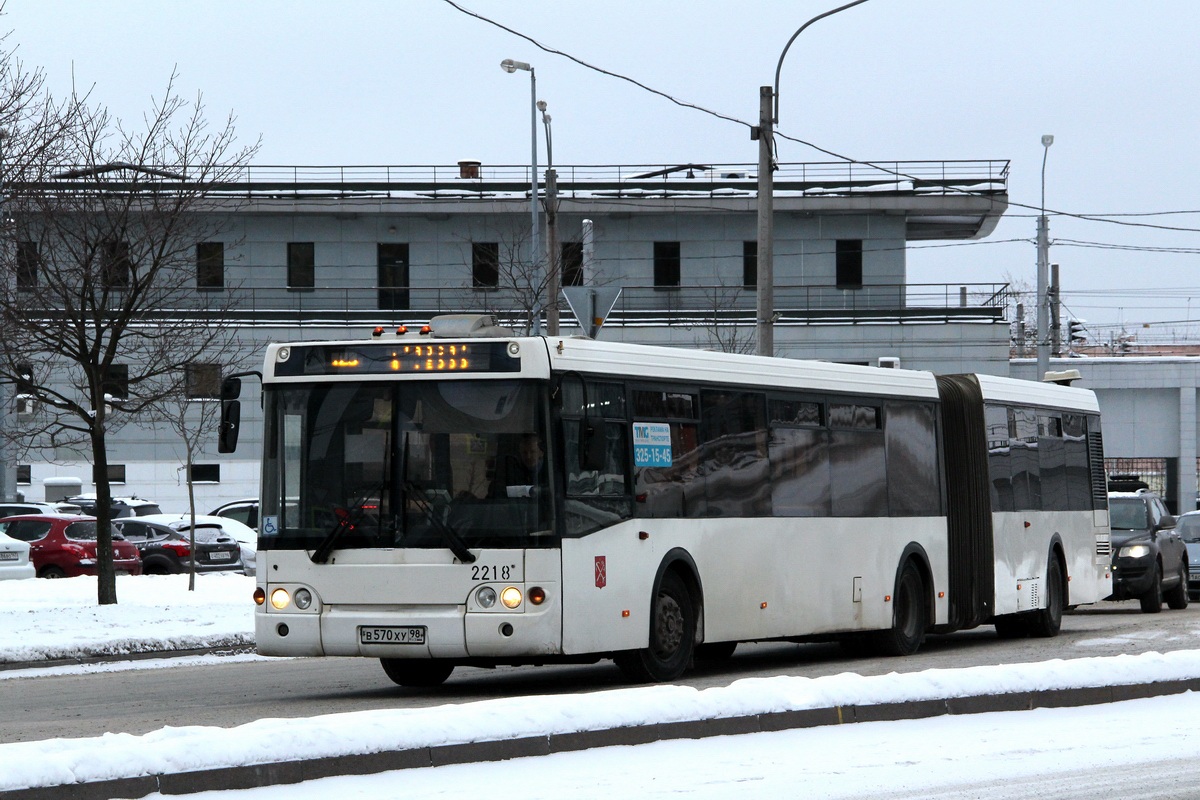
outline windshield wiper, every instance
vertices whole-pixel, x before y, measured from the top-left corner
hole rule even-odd
[[[460,561],[467,564],[476,562],[476,556],[471,552],[462,538],[453,528],[438,518],[437,513],[425,496],[423,490],[411,481],[405,481],[403,485],[408,497],[424,515],[430,524],[444,540],[449,548]]]
[[[380,485],[368,493],[360,494],[352,505],[358,512],[352,520],[350,511],[341,507],[334,507],[333,512],[337,518],[337,522],[313,552],[310,559],[313,563],[326,563],[337,541],[344,533],[354,530],[358,521],[367,513],[364,504],[367,499],[380,493],[384,487]]]
[[[313,563],[326,563],[337,541],[344,532],[354,529],[355,525],[350,518],[350,514],[346,509],[338,507],[334,509],[334,513],[337,518],[337,522],[333,528],[325,537],[319,545],[313,552],[310,558]]]

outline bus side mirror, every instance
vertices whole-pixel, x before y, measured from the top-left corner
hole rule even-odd
[[[585,419],[581,424],[581,438],[579,460],[581,470],[602,470],[606,463],[605,440],[603,434],[603,422],[598,430]]]
[[[231,453],[236,451],[240,422],[240,400],[233,399],[231,400],[222,400],[221,419],[218,432],[218,453]]]
[[[220,400],[227,401],[237,400],[240,395],[241,381],[239,377],[227,377],[222,381],[220,391]]]

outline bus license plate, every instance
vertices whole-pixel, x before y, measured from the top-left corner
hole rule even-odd
[[[426,626],[359,626],[360,644],[407,644],[424,645],[426,640]]]

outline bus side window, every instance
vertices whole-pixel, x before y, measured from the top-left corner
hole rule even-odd
[[[584,534],[632,516],[632,500],[628,492],[628,449],[624,423],[620,422],[596,420],[591,422],[602,447],[602,456],[598,469],[586,469],[580,459],[582,448],[582,420],[566,419],[562,421],[566,483],[565,500],[565,530],[568,535]]]

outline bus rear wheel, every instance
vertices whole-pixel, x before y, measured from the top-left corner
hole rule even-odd
[[[1064,569],[1056,556],[1051,562],[1047,575],[1046,593],[1047,597],[1047,606],[1031,615],[1028,631],[1031,636],[1041,638],[1050,638],[1058,635],[1066,602],[1066,583],[1064,579]]]
[[[381,658],[380,662],[386,675],[397,685],[411,687],[431,687],[438,686],[445,682],[453,671],[454,666],[437,660],[403,659],[397,658]]]
[[[672,681],[680,678],[692,663],[695,645],[696,613],[691,594],[677,573],[670,571],[663,574],[651,610],[649,648],[618,653],[613,659],[628,680],[639,683]]]
[[[877,632],[871,637],[874,650],[885,656],[906,656],[915,654],[924,640],[928,620],[925,584],[920,572],[912,561],[907,561],[901,571],[893,600],[893,625],[891,629]]]

